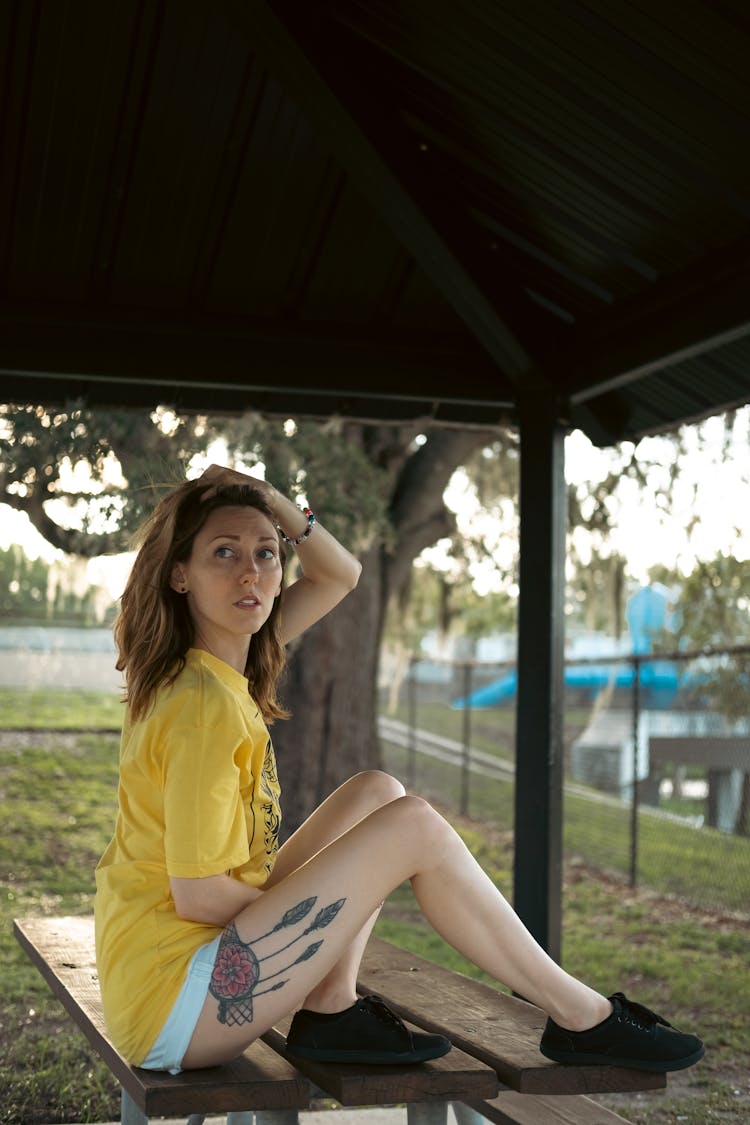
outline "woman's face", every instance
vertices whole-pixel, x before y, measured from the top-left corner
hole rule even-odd
[[[240,671],[244,671],[250,639],[269,618],[275,599],[281,593],[282,573],[278,534],[273,524],[263,513],[252,507],[234,506],[214,509],[194,540],[191,554],[187,562],[174,564],[171,577],[171,587],[181,593],[186,591],[188,609],[195,629],[194,645],[211,653]]]

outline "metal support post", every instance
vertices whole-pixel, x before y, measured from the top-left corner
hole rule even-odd
[[[630,887],[636,887],[637,883],[638,857],[638,816],[639,792],[638,785],[639,763],[639,735],[641,702],[640,698],[641,676],[641,661],[637,655],[633,656],[633,686],[632,735],[633,744],[632,767],[633,776],[632,780],[630,860]]]
[[[554,403],[530,394],[521,405],[519,606],[518,613],[518,680],[516,746],[514,905],[523,922],[552,958],[559,962],[561,950],[562,827],[564,640],[564,576],[566,521],[566,494],[564,470],[564,429],[554,411]]]
[[[256,1111],[255,1117],[256,1121],[256,1125],[299,1125],[299,1113],[297,1109],[288,1109],[286,1110],[278,1110]],[[252,1125],[252,1114],[247,1115],[248,1120],[227,1121],[227,1125]]]
[[[483,1125],[487,1120],[477,1111],[464,1103],[455,1101],[451,1103],[454,1114],[456,1118],[457,1125]]]
[[[471,706],[469,701],[471,693],[472,683],[471,666],[468,660],[464,666],[463,683],[463,697],[464,701],[463,716],[463,738],[462,761],[460,807],[460,814],[469,815],[469,789],[471,762]]]
[[[447,1125],[448,1102],[433,1101],[435,1102],[416,1102],[407,1104],[407,1125]]]
[[[126,1090],[122,1087],[121,1092],[121,1125],[148,1125],[148,1118],[144,1112],[138,1107]]]

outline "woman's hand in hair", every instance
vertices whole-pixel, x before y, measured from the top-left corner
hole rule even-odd
[[[270,510],[278,527],[287,535],[294,538],[301,534],[307,526],[307,520],[298,505],[265,480],[234,469],[212,464],[204,472],[197,483],[208,485],[203,492],[202,500],[208,500],[214,496],[219,488],[229,485],[250,487],[259,495]]]
[[[197,482],[203,485],[207,485],[203,493],[202,499],[206,500],[212,498],[220,487],[230,485],[239,485],[252,487],[265,494],[265,489],[270,488],[265,481],[238,470],[215,464],[211,464],[201,475]]]

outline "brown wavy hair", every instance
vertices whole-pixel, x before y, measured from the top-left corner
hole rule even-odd
[[[194,640],[194,627],[187,606],[187,599],[171,589],[170,580],[174,564],[189,560],[196,536],[214,509],[230,506],[245,506],[257,509],[276,527],[275,518],[259,491],[248,485],[212,485],[198,481],[184,482],[159,502],[136,536],[138,551],[123,594],[114,627],[114,634],[118,652],[117,669],[125,673],[125,700],[135,721],[147,715],[159,687],[173,683],[185,665],[187,652]],[[285,663],[284,647],[280,637],[280,598],[276,598],[268,619],[253,637],[245,670],[249,689],[266,721],[289,717],[276,698],[276,687]],[[286,560],[283,543],[279,536],[279,548],[282,567]]]

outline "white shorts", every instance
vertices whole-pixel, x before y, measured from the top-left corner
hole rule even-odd
[[[173,1075],[181,1072],[181,1064],[188,1047],[206,999],[217,953],[222,934],[200,947],[193,956],[189,964],[185,981],[170,1013],[160,1033],[144,1061],[140,1064],[142,1068],[167,1071]]]

